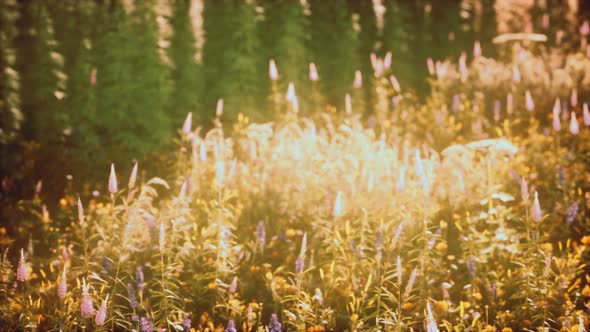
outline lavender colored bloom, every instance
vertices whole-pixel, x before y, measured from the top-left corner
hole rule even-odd
[[[266,235],[265,224],[264,220],[260,220],[257,226],[256,231],[256,235],[259,243],[263,246],[265,245]]]
[[[153,332],[153,325],[149,317],[141,317],[140,322],[140,324],[141,332]]]
[[[469,257],[466,262],[467,266],[469,272],[472,277],[476,277],[476,268],[475,263],[471,257]]]
[[[427,332],[439,332],[438,326],[436,321],[431,310],[430,303],[427,303],[427,320],[426,318],[427,326]]]
[[[497,285],[494,281],[494,284],[493,282],[490,288],[490,293],[492,298],[495,298],[496,295]]]
[[[108,298],[108,294],[107,294],[101,306],[97,312],[95,318],[95,324],[98,326],[102,326],[104,323],[106,318],[106,314]]]
[[[417,276],[417,268],[415,268],[412,272],[409,278],[408,283],[406,286],[405,290],[405,294],[406,296],[410,294],[411,292]]]
[[[500,120],[501,107],[501,103],[499,100],[495,100],[493,105],[493,113],[494,119],[496,122]]]
[[[377,230],[376,235],[375,248],[377,251],[381,251],[383,248],[383,234],[382,229],[378,229],[380,230]]]
[[[67,293],[67,284],[66,267],[64,266],[63,272],[59,283],[57,293],[59,298],[61,299],[65,298],[65,297]]]
[[[237,332],[237,328],[236,330],[234,320],[229,320],[228,323],[227,328],[226,326],[225,332]]]
[[[532,219],[536,222],[540,222],[542,218],[542,212],[540,206],[540,204],[538,198],[538,194],[535,190],[534,197],[534,201],[533,205],[531,209]]]
[[[238,279],[237,277],[234,277],[229,287],[229,292],[232,294],[236,293],[237,289]]]
[[[137,283],[137,287],[139,290],[143,290],[144,288],[144,274],[141,266],[137,266],[135,274],[136,276]]]
[[[559,182],[561,186],[564,186],[566,181],[566,177],[564,169],[561,167],[559,167],[558,170],[558,176]]]
[[[88,287],[86,283],[85,279],[83,279],[82,293],[82,297],[80,301],[80,310],[82,318],[91,318],[94,314],[94,309],[93,305],[92,298],[89,293]]]
[[[569,207],[566,214],[566,223],[571,224],[575,218],[577,214],[578,210],[578,206],[579,207],[577,202],[573,202]]]
[[[191,321],[190,316],[188,313],[184,313],[183,316],[183,318],[182,325],[185,331],[190,331],[191,327]]]
[[[19,262],[17,269],[16,276],[17,281],[23,282],[27,280],[28,278],[28,272],[25,260],[24,253],[24,249],[21,249],[21,254]]]
[[[111,169],[108,182],[108,191],[112,194],[116,193],[118,190],[118,186],[117,179],[115,171],[114,164],[111,164]]]
[[[298,257],[295,262],[295,272],[298,273],[298,274],[303,272],[305,266],[304,259],[302,256],[298,256]]]
[[[279,322],[278,317],[274,312],[271,316],[271,319],[269,324],[268,327],[269,332],[281,332],[282,330],[282,324]]]
[[[457,94],[453,95],[452,104],[452,108],[451,108],[453,112],[458,112],[460,108],[460,99],[459,95],[455,95]]]
[[[138,304],[134,287],[133,286],[131,283],[128,283],[127,288],[129,301],[131,308],[136,308]]]

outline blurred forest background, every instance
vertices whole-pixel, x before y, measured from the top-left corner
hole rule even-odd
[[[341,109],[345,94],[351,90],[355,70],[371,73],[370,52],[381,56],[391,50],[393,57],[393,68],[400,82],[422,96],[428,94],[426,58],[457,58],[462,51],[470,51],[476,39],[480,39],[485,56],[493,55],[492,38],[502,32],[541,29],[540,15],[531,10],[533,1],[446,1],[260,0],[142,0],[109,1],[49,0],[45,1],[1,0],[0,6],[0,171],[2,182],[0,201],[31,195],[36,180],[43,180],[43,190],[48,200],[57,199],[64,190],[89,191],[102,188],[111,161],[129,170],[134,160],[139,161],[148,172],[167,167],[168,149],[187,112],[193,112],[194,122],[206,128],[211,126],[217,99],[225,100],[223,120],[228,125],[240,112],[255,120],[272,120],[268,60],[274,58],[279,68],[281,88],[286,89],[288,82],[294,82],[304,115],[311,96],[318,94],[336,109]],[[559,1],[547,1],[552,26],[548,36],[559,30],[576,29],[577,15],[584,15],[585,8],[574,11]],[[312,93],[307,73],[310,61],[316,64],[320,75],[319,90]],[[368,79],[363,87],[367,105],[371,105],[371,83]]]

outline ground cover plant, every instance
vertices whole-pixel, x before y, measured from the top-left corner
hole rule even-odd
[[[488,59],[476,43],[472,54],[465,53],[456,61],[429,61],[431,92],[423,101],[396,79],[391,54],[371,55],[372,72],[357,73],[341,110],[327,104],[318,93],[306,109],[299,104],[297,87],[281,80],[279,63],[268,61],[274,119],[268,122],[253,122],[242,113],[232,125],[222,123],[224,100],[218,101],[213,124],[194,123],[190,112],[179,127],[173,164],[158,174],[146,174],[140,165],[114,165],[104,172],[104,187],[81,194],[67,190],[52,214],[43,201],[43,181],[38,181],[33,198],[18,203],[19,222],[17,229],[0,228],[2,255],[0,267],[0,325],[4,330],[275,331],[585,331],[588,325],[590,230],[588,203],[590,199],[590,113],[585,101],[590,92],[590,60],[585,48],[569,54],[523,38],[498,44],[501,57]],[[372,81],[372,105],[362,104],[358,91],[368,80]],[[312,92],[320,77],[316,66],[310,63],[309,82]]]

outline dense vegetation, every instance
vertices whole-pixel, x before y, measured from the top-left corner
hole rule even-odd
[[[546,35],[504,35],[482,50],[480,41],[455,61],[429,59],[423,64],[429,88],[420,96],[398,75],[395,55],[383,51],[383,56],[367,54],[368,68],[344,74],[329,51],[310,64],[299,47],[285,52],[284,47],[293,43],[315,43],[305,38],[306,23],[317,33],[325,23],[305,14],[306,7],[280,1],[272,10],[294,16],[277,41],[284,53],[267,57],[263,70],[252,70],[256,41],[249,38],[257,26],[240,16],[255,13],[253,1],[212,5],[203,9],[237,26],[236,35],[216,37],[250,45],[240,49],[245,58],[232,57],[232,52],[204,48],[203,62],[219,61],[232,68],[233,82],[214,79],[195,63],[185,68],[169,69],[159,53],[112,47],[119,44],[154,43],[159,38],[152,3],[136,1],[133,10],[88,5],[103,13],[85,19],[111,19],[117,21],[94,32],[101,42],[81,53],[92,58],[92,49],[101,48],[95,67],[81,60],[77,65],[87,69],[79,78],[91,86],[63,99],[84,98],[92,111],[76,112],[34,88],[13,103],[43,103],[67,123],[71,116],[97,116],[80,122],[102,128],[84,128],[81,150],[94,139],[91,158],[104,158],[91,166],[104,184],[96,186],[90,181],[70,176],[57,204],[47,199],[48,178],[21,190],[31,197],[2,205],[3,219],[0,227],[0,325],[4,330],[133,330],[144,331],[583,331],[590,325],[590,112],[585,102],[590,94],[590,54],[587,51],[588,21],[578,30]],[[147,137],[166,147],[167,161],[156,170],[144,170],[143,161],[124,168],[135,153],[149,153],[155,146],[127,143],[128,136]],[[212,80],[203,82],[204,90],[222,91],[207,109],[215,109],[211,124],[194,110],[207,97],[186,94],[164,82],[195,84],[195,76]],[[195,39],[171,36],[171,42],[184,44],[166,57],[175,62],[194,61]],[[57,75],[44,83],[67,86],[81,70],[72,70],[67,81],[41,61],[30,75]],[[178,34],[189,34],[186,2],[177,2],[172,16]],[[39,117],[35,126],[46,126],[33,141],[49,145],[59,125]],[[21,13],[40,15],[30,22],[49,22],[51,6],[27,3],[36,8]],[[329,26],[340,34],[350,33],[358,42],[368,42],[345,24]],[[337,15],[342,6],[315,8]],[[3,97],[15,91],[10,84],[1,85]],[[4,64],[23,58],[2,53]],[[116,152],[125,162],[107,163]],[[18,142],[22,128],[6,141]],[[19,79],[33,84],[39,78],[22,76]],[[54,176],[66,177],[62,168],[54,170]],[[108,95],[118,93],[126,97],[114,100]],[[41,43],[49,51],[56,42]],[[44,150],[30,147],[32,156]]]

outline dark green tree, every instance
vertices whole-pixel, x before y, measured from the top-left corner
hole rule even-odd
[[[176,0],[172,2],[173,12],[170,21],[172,29],[172,34],[170,40],[170,45],[167,53],[171,61],[171,79],[173,83],[173,88],[171,92],[170,105],[170,116],[174,124],[180,124],[184,117],[189,112],[193,112],[194,121],[200,123],[203,119],[199,119],[200,93],[199,79],[200,69],[195,57],[196,52],[195,41],[195,36],[192,27],[189,14],[191,2],[186,0]]]
[[[316,0],[310,0],[311,13],[310,20],[310,32],[309,47],[313,58],[317,60],[317,64],[323,78],[320,82],[323,94],[331,104],[339,106],[343,105],[345,95],[352,85],[356,60],[352,26],[352,18],[345,0],[324,1]]]
[[[169,141],[174,132],[171,125],[170,118],[166,111],[167,99],[170,88],[170,82],[167,76],[167,71],[161,60],[158,47],[157,28],[153,1],[135,1],[132,12],[127,14],[122,8],[116,7],[110,9],[111,13],[102,13],[103,22],[98,28],[109,27],[105,30],[99,31],[94,54],[97,66],[96,104],[94,128],[97,138],[88,141],[98,143],[100,146],[86,147],[93,153],[102,152],[94,157],[98,165],[106,166],[109,161],[129,164],[132,158],[139,158],[160,148]]]

